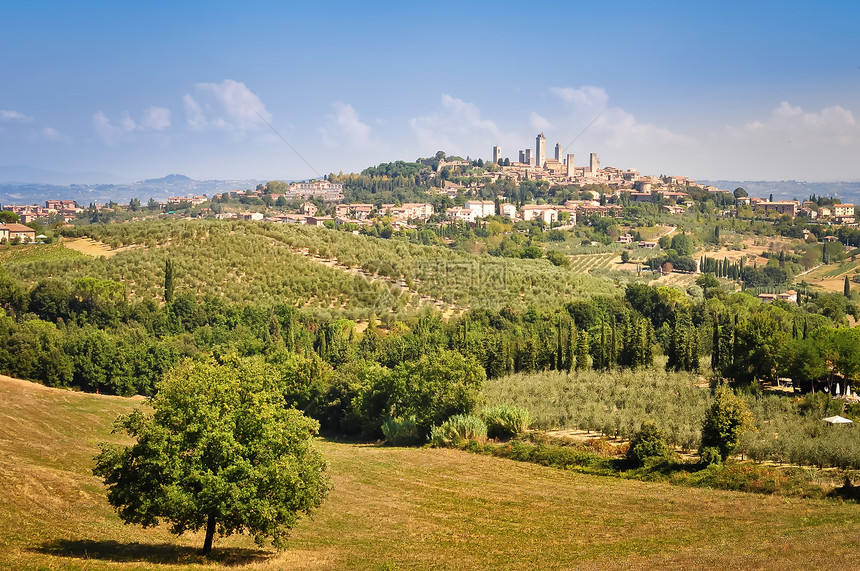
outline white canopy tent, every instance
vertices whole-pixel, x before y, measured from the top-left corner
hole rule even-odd
[[[822,419],[823,421],[832,424],[849,424],[853,423],[853,421],[838,415],[836,416],[829,417]]]

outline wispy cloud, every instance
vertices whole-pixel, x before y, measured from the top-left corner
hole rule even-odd
[[[376,143],[372,139],[372,130],[369,125],[361,121],[358,114],[350,104],[341,102],[334,102],[332,106],[335,112],[326,116],[326,124],[320,130],[325,145],[331,148],[339,147],[344,143],[354,147],[365,148]]]
[[[635,115],[619,107],[610,105],[609,95],[604,88],[595,86],[583,86],[578,88],[570,87],[551,87],[549,93],[562,101],[567,111],[567,116],[564,121],[569,130],[576,131],[575,124],[581,129],[586,128],[592,120],[593,124],[589,129],[591,138],[601,145],[618,149],[660,143],[691,143],[687,136],[674,132],[667,128],[638,120]]]
[[[730,126],[726,129],[730,135],[738,140],[764,139],[790,141],[799,146],[822,145],[850,145],[860,142],[860,128],[852,112],[838,105],[825,108],[819,112],[805,111],[800,106],[793,106],[783,100],[771,113],[768,118],[751,122],[739,127]]]
[[[602,109],[607,107],[609,98],[605,89],[600,87],[592,86],[584,86],[579,88],[567,87],[552,87],[548,90],[550,94],[560,99],[566,103],[575,105],[580,108],[591,108]]]
[[[6,110],[0,109],[0,120],[4,121],[15,122],[29,123],[34,121],[33,117],[24,114],[13,110]]]
[[[533,111],[530,116],[530,123],[531,127],[535,130],[542,131],[548,130],[551,126],[550,121],[545,118],[537,113]]]
[[[141,120],[141,126],[147,129],[151,129],[159,131],[163,131],[171,126],[171,112],[169,109],[161,107],[151,107],[144,110],[142,119]]]
[[[483,118],[479,106],[444,93],[440,101],[440,106],[429,115],[412,118],[408,122],[422,147],[427,150],[443,150],[456,152],[477,146],[489,148],[493,145],[500,143],[504,145],[515,139],[503,133],[493,121]]]
[[[99,111],[94,114],[92,120],[94,130],[99,139],[106,144],[114,146],[132,138],[132,134],[138,132],[154,131],[163,132],[171,126],[171,112],[168,108],[152,106],[143,111],[139,121],[135,121],[128,111],[124,111],[116,121],[112,121],[103,111]]]
[[[67,144],[72,142],[72,138],[59,132],[57,129],[50,127],[45,127],[41,129],[40,134],[42,138],[49,141]]]
[[[124,136],[134,130],[136,125],[130,116],[128,112],[124,112],[121,118],[116,124],[111,121],[104,112],[98,111],[93,116],[92,121],[94,130],[96,134],[105,144],[113,146],[118,145]]]
[[[187,93],[183,98],[188,125],[194,129],[203,129],[207,127],[226,130],[243,131],[263,126],[263,119],[268,122],[272,117],[259,97],[255,94],[242,82],[226,79],[220,83],[195,83],[195,97]]]

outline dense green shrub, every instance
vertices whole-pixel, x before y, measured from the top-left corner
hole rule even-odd
[[[531,421],[531,416],[529,410],[523,407],[503,404],[483,409],[482,416],[487,427],[487,436],[491,438],[500,438],[504,439],[513,437],[527,430]]]
[[[700,460],[701,464],[708,466],[722,463],[722,455],[719,448],[712,446],[702,447],[700,454]]]
[[[480,443],[484,442],[487,437],[487,426],[481,418],[473,415],[454,415],[440,425],[436,426],[431,429],[430,440],[431,444],[438,447],[453,446],[457,447],[468,441],[476,441]]]
[[[670,451],[660,430],[653,422],[645,421],[640,428],[635,434],[628,450],[627,457],[637,465],[640,466],[645,465],[649,460],[664,458],[668,455]]]
[[[488,449],[495,456],[525,462],[530,462],[546,466],[567,469],[578,467],[603,467],[608,460],[597,454],[577,449],[573,447],[542,444],[537,445],[515,440],[509,443],[495,446]]]
[[[393,417],[385,419],[382,424],[382,431],[385,437],[386,443],[396,446],[407,446],[419,444],[425,440],[420,432],[414,416],[405,418]]]

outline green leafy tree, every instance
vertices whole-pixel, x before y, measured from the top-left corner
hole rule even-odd
[[[309,514],[322,503],[329,489],[324,458],[312,445],[312,437],[319,424],[286,405],[274,369],[259,360],[241,360],[230,357],[225,363],[185,361],[170,371],[159,384],[157,394],[150,402],[152,411],[137,410],[117,419],[116,427],[137,441],[125,448],[103,444],[93,472],[103,478],[108,488],[108,499],[125,522],[154,527],[162,519],[169,521],[175,534],[206,528],[203,554],[209,554],[216,529],[222,536],[245,531],[252,533],[259,544],[268,536],[277,548],[283,547],[289,531],[296,523],[301,512]]]
[[[374,388],[374,392],[381,392],[387,397],[386,410],[391,417],[414,417],[421,434],[426,438],[432,426],[439,425],[454,414],[468,414],[474,411],[481,402],[483,385],[486,377],[483,367],[472,357],[465,357],[457,351],[441,350],[424,356],[417,361],[403,363],[394,370],[392,374],[383,379],[383,385]]]
[[[18,214],[11,211],[4,210],[0,212],[0,223],[7,224],[13,223],[17,223],[20,221],[20,217]]]
[[[671,249],[675,250],[679,256],[689,256],[693,254],[694,246],[691,237],[685,234],[677,234],[672,237],[671,244]]]
[[[551,250],[547,252],[546,257],[553,265],[566,268],[570,268],[570,261],[565,255],[560,252],[556,250]]]
[[[735,395],[731,389],[725,386],[720,386],[715,393],[713,403],[706,413],[702,428],[701,447],[700,451],[703,455],[712,454],[714,449],[719,452],[720,460],[725,461],[737,445],[744,432],[753,426],[752,414],[748,410],[746,402],[741,398]]]

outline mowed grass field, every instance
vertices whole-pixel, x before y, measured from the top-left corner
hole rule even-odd
[[[451,450],[393,448],[319,441],[329,461],[334,489],[315,517],[301,520],[285,552],[257,547],[248,536],[216,537],[214,558],[206,561],[195,553],[202,543],[200,534],[174,538],[164,527],[149,529],[123,525],[107,504],[101,483],[89,473],[98,441],[109,438],[113,417],[140,405],[141,401],[60,391],[6,378],[0,380],[0,569],[282,569],[714,569],[854,568],[860,559],[860,506],[852,503],[790,499],[603,478]]]

